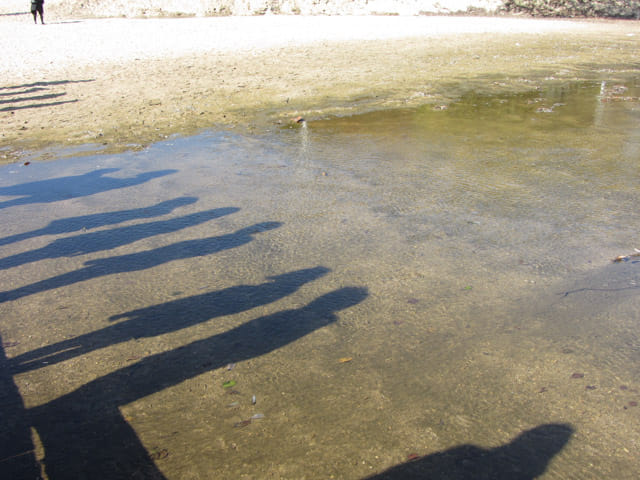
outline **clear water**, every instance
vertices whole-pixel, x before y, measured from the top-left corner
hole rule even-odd
[[[322,120],[252,136],[219,131],[163,142],[142,151],[0,167],[0,330],[3,348],[0,469],[15,478],[311,479],[498,478],[634,478],[640,468],[638,433],[640,425],[640,256],[613,263],[617,255],[631,255],[639,247],[640,77],[630,77],[624,85],[604,82],[564,84],[528,94],[503,96],[468,95],[444,109],[425,107]]]

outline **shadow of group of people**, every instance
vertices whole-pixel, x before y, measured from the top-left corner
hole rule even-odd
[[[227,331],[203,338],[167,351],[144,357],[131,364],[95,379],[68,393],[38,406],[26,408],[14,380],[14,375],[65,361],[136,338],[159,336],[281,300],[329,273],[327,267],[315,266],[274,276],[257,285],[238,285],[117,314],[110,318],[112,324],[101,329],[10,357],[4,351],[12,345],[5,341],[0,348],[0,478],[36,479],[44,472],[49,479],[164,479],[163,475],[133,429],[122,415],[121,407],[206,372],[272,352],[337,321],[339,312],[357,305],[368,297],[367,289],[362,287],[342,287],[319,296],[304,306],[258,317]],[[567,425],[549,424],[524,432],[508,444],[490,450],[468,445],[429,455],[394,467],[369,479],[533,479],[544,471],[548,463],[570,438],[573,430]],[[150,250],[88,261],[82,268],[0,293],[0,301],[5,302],[101,276],[152,268],[164,263],[210,255],[251,242],[255,235],[280,227],[280,222],[262,222],[225,235],[181,241]],[[0,260],[0,268],[8,268],[57,256],[94,253],[157,234],[171,232],[237,212],[237,208],[225,207],[163,221],[155,221],[61,238],[42,248]],[[152,172],[127,179],[116,179],[104,175],[113,171],[104,169],[86,175],[92,181],[79,184],[67,177],[0,189],[0,195],[16,195],[20,198],[0,203],[0,207],[52,202],[71,196],[87,195],[135,185],[173,172]],[[88,226],[94,228],[166,214],[178,207],[196,203],[194,197],[181,197],[143,209],[138,208],[106,214],[98,213],[51,222],[48,226],[0,239],[0,245],[48,234],[73,233]],[[36,458],[33,435],[38,437],[44,448],[44,459]]]

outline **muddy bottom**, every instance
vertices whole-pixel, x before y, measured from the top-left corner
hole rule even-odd
[[[638,255],[640,120],[640,76],[629,71],[611,82],[603,70],[591,81],[554,83],[529,93],[497,95],[466,93],[455,102],[294,124],[258,136],[216,131],[157,143],[138,152],[9,165],[0,168],[1,250],[2,419],[0,468],[14,478],[294,479],[517,478],[634,478],[639,468],[637,433],[640,427],[640,339],[638,335],[640,264]]]

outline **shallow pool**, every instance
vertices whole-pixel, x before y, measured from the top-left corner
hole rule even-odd
[[[259,136],[217,131],[165,141],[138,152],[0,166],[0,332],[2,339],[2,416],[0,468],[19,478],[297,479],[516,478],[633,478],[640,468],[638,436],[640,425],[640,266],[638,228],[640,224],[640,76],[610,83],[603,72],[599,81],[556,84],[524,94],[487,96],[469,93],[453,103],[293,124]]]

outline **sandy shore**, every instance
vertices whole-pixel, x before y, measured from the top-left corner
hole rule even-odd
[[[285,122],[296,115],[315,116],[347,113],[419,102],[446,102],[490,76],[503,78],[509,88],[533,88],[538,78],[549,78],[548,73],[571,77],[573,67],[584,63],[631,62],[638,50],[639,22],[591,22],[539,20],[515,18],[447,17],[365,17],[295,16],[221,17],[174,19],[92,19],[60,21],[45,25],[33,25],[28,15],[0,17],[0,48],[4,55],[0,71],[0,163],[18,161],[25,150],[46,146],[96,143],[107,151],[140,146],[175,133],[188,133],[214,126],[260,127]]]

